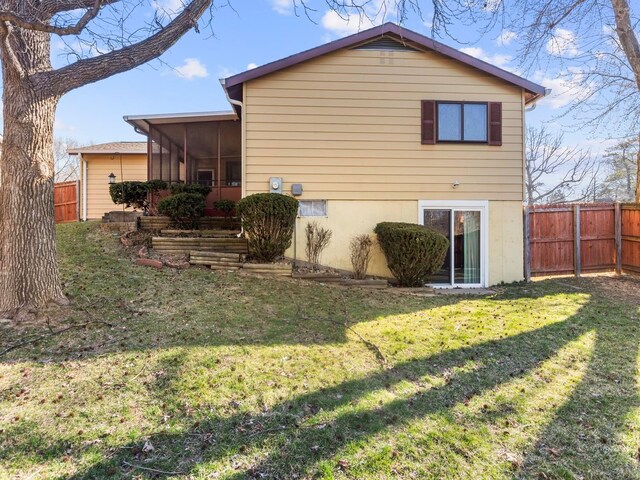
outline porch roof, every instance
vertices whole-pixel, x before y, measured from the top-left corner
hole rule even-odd
[[[67,149],[67,153],[70,155],[87,154],[147,154],[147,142],[143,141],[131,142],[125,141],[123,142],[112,142],[81,147],[76,147]]]
[[[188,123],[214,121],[233,120],[238,120],[238,115],[232,110],[230,111],[218,111],[200,112],[180,113],[158,114],[134,115],[126,115],[122,118],[128,123],[134,127],[138,133],[148,134],[150,126],[155,125],[182,123]]]

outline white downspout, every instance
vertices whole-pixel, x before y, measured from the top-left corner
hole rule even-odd
[[[87,172],[88,168],[87,166],[87,162],[82,156],[82,154],[79,154],[82,167],[82,203],[83,221],[87,221]]]

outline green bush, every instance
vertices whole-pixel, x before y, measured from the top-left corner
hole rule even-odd
[[[158,207],[158,211],[163,215],[169,216],[176,227],[190,229],[197,228],[199,219],[204,215],[205,203],[204,196],[196,193],[180,193],[163,198],[159,202]]]
[[[113,202],[118,205],[124,204],[127,208],[132,207],[135,209],[142,209],[146,214],[150,206],[149,195],[154,195],[167,188],[167,182],[160,180],[151,180],[146,182],[136,181],[129,181],[116,183],[109,186],[109,191]]]
[[[376,225],[374,230],[381,248],[385,255],[388,267],[401,286],[416,287],[423,286],[431,275],[435,273],[442,267],[450,242],[442,235],[435,231],[416,224],[388,222],[383,222]]]
[[[175,183],[171,185],[171,191],[172,195],[183,193],[195,194],[199,194],[205,197],[211,192],[211,186],[203,185],[195,183]]]
[[[228,229],[232,228],[231,219],[236,206],[235,201],[223,199],[217,201],[213,203],[214,208],[224,214],[224,221],[222,225],[222,229]]]
[[[219,200],[213,203],[214,208],[224,213],[225,217],[229,217],[233,212],[235,208],[236,204],[233,200]]]
[[[109,187],[109,191],[113,202],[118,205],[125,205],[126,208],[132,207],[136,209],[147,210],[147,204],[148,192],[146,182],[136,181],[128,181],[111,184]]]
[[[155,179],[157,180],[150,180],[146,182],[146,187],[148,192],[152,194],[154,194],[162,190],[166,190],[168,187],[167,181]]]
[[[236,205],[236,211],[241,218],[244,231],[247,235],[250,254],[259,261],[272,262],[283,256],[285,251],[291,244],[298,208],[298,202],[295,198],[275,193],[260,193],[248,196],[240,200]]]

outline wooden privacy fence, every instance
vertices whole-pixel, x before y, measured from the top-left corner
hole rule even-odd
[[[578,276],[584,272],[612,271],[640,273],[640,204],[595,203],[591,204],[559,205],[549,205],[525,207],[525,271],[526,277],[545,275],[574,274]]]
[[[75,181],[69,181],[71,182],[56,183],[54,186],[54,201],[55,223],[61,223],[79,221],[79,204],[78,200],[79,182]]]

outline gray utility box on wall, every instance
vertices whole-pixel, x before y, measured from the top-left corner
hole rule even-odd
[[[277,193],[282,194],[283,189],[282,186],[282,178],[280,177],[270,177],[269,184],[270,189],[270,193]]]

